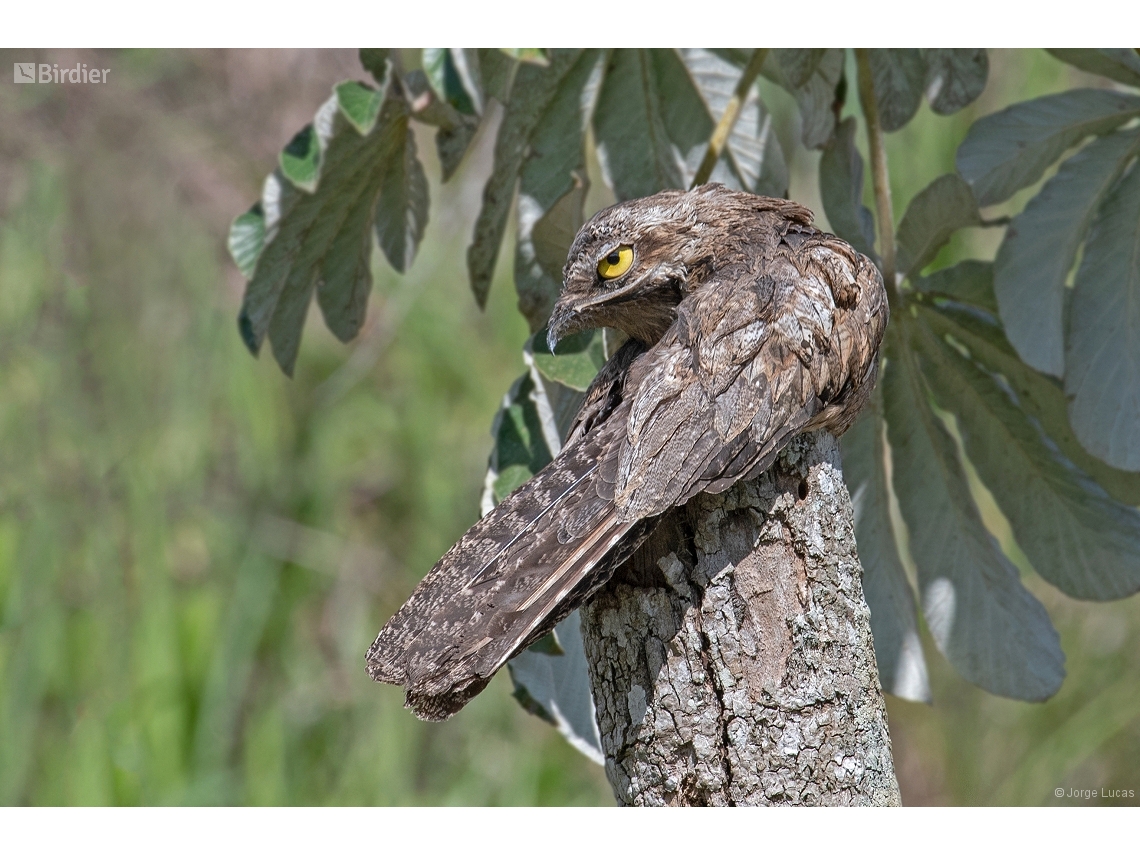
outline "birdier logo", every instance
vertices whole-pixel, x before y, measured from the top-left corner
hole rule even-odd
[[[58,64],[26,62],[13,64],[13,82],[18,83],[79,83],[90,84],[107,82],[110,69],[91,68],[85,63],[76,63],[74,67],[60,68]]]

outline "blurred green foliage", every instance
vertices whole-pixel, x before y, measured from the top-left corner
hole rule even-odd
[[[0,804],[610,804],[603,773],[513,701],[505,674],[450,722],[426,725],[403,710],[400,689],[370,683],[362,657],[376,631],[426,571],[477,516],[493,414],[522,365],[520,346],[528,334],[502,264],[485,314],[474,308],[463,259],[490,155],[484,138],[452,182],[440,188],[438,164],[429,161],[433,215],[417,263],[403,277],[379,262],[364,332],[348,349],[311,321],[292,382],[268,359],[252,360],[235,332],[242,280],[224,253],[232,213],[244,208],[280,147],[342,78],[363,77],[354,52],[150,53],[6,55],[0,69],[15,61],[88,62],[113,69],[107,86],[0,86],[0,401]],[[1038,706],[997,698],[964,683],[927,644],[935,705],[889,704],[896,759],[906,803],[1073,804],[1052,794],[1056,788],[1140,788],[1140,600],[1081,604],[1028,577],[1061,633],[1069,675],[1059,695]],[[918,118],[888,140],[895,199],[907,200],[936,174],[952,170],[955,150],[971,120],[1015,100],[1094,81],[1040,52],[993,53],[990,84],[978,103],[947,119],[922,106]],[[796,146],[791,98],[762,83],[792,163],[792,195],[819,211],[814,154]],[[955,237],[938,261],[990,256],[1000,235],[974,228]],[[1009,529],[975,478],[989,525],[1014,555]],[[1007,204],[1018,211],[1034,187]]]
[[[603,773],[512,700],[505,677],[450,723],[430,727],[403,710],[400,690],[371,683],[362,666],[367,645],[427,567],[476,519],[493,417],[503,392],[523,367],[519,345],[528,333],[503,286],[486,315],[471,303],[462,259],[463,226],[440,215],[433,228],[434,247],[405,278],[380,265],[367,329],[349,352],[315,322],[293,382],[268,359],[253,360],[235,332],[240,285],[223,248],[234,201],[255,193],[263,162],[240,151],[242,86],[280,106],[284,95],[310,109],[313,95],[346,74],[345,64],[264,53],[245,62],[223,54],[104,56],[113,72],[106,88],[2,87],[0,275],[0,804],[605,804],[611,801]],[[285,85],[294,70],[319,74],[319,81],[298,92]],[[465,206],[454,192],[436,210]]]

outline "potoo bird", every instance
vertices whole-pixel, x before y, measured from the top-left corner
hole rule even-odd
[[[889,314],[882,278],[874,264],[842,240],[813,228],[811,212],[794,202],[737,192],[712,183],[688,192],[668,191],[603,209],[580,229],[568,253],[563,286],[548,325],[551,350],[564,336],[589,328],[614,327],[630,337],[595,378],[560,455],[476,524],[441,559],[382,630],[367,654],[368,673],[376,680],[405,686],[407,706],[423,719],[449,718],[483,688],[502,665],[592,596],[648,536],[662,513],[704,491],[720,492],[769,468],[785,445],[799,433],[826,427],[838,436],[853,423],[877,377],[877,353]]]

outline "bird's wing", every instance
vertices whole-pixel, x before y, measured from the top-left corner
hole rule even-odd
[[[800,431],[826,426],[844,430],[873,380],[875,355],[888,313],[881,277],[871,262],[831,236],[804,229],[787,234],[778,245],[731,266],[715,281],[704,283],[679,305],[677,321],[659,343],[634,363],[626,386],[625,435],[609,447],[599,469],[599,490],[612,497],[622,519],[636,519],[656,515],[703,491],[716,492],[771,465],[779,451]]]
[[[610,578],[614,568],[630,555],[648,531],[648,522],[617,518],[611,501],[600,496],[593,483],[602,442],[609,441],[599,432],[567,445],[560,456],[481,519],[443,556],[381,632],[366,654],[367,668],[373,679],[405,686],[407,704],[419,717],[431,720],[448,718],[479,692],[506,661],[550,629]]]
[[[605,364],[587,389],[584,399],[568,431],[564,445],[572,444],[607,421],[625,397],[625,388],[632,363],[647,350],[646,346],[635,339],[628,339]]]

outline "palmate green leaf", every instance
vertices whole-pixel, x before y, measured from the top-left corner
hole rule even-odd
[[[375,125],[385,100],[383,92],[371,88],[352,81],[348,81],[335,85],[334,90],[340,111],[360,135],[367,135]]]
[[[592,114],[601,77],[604,52],[591,48],[582,52],[575,64],[562,78],[532,137],[527,155],[520,172],[517,212],[518,222],[514,269],[520,309],[533,331],[545,325],[561,287],[563,267],[573,238],[584,221],[584,206],[588,183],[585,177],[585,133]]]
[[[581,52],[577,50],[553,50],[548,67],[525,63],[518,65],[496,141],[492,173],[484,188],[482,205],[475,226],[472,242],[467,251],[468,268],[473,292],[480,308],[485,305],[517,180],[533,134],[549,105],[557,93],[562,79],[574,66]]]
[[[548,320],[561,286],[561,273],[567,258],[569,247],[585,219],[584,213],[588,182],[582,174],[575,173],[569,190],[545,211],[530,195],[520,189],[515,264],[515,285],[519,298],[518,307],[533,331],[543,328]]]
[[[972,357],[993,374],[1000,375],[1016,395],[1020,407],[1045,433],[1061,455],[1090,476],[1120,502],[1132,506],[1140,505],[1140,474],[1123,471],[1112,467],[1086,451],[1072,430],[1068,415],[1068,401],[1059,382],[1027,366],[1005,338],[993,307],[987,312],[977,308],[995,302],[991,296],[968,304],[938,301],[936,312],[925,312],[923,319],[937,334],[965,347]],[[982,281],[980,275],[973,286],[961,290],[956,300],[966,299],[967,292],[979,286]],[[966,264],[989,265],[979,262],[962,262]]]
[[[770,51],[761,69],[761,74],[787,91],[795,98],[801,117],[801,139],[807,148],[822,148],[831,139],[836,123],[834,106],[837,100],[837,88],[843,76],[845,49],[830,48],[819,52],[813,49],[774,49]],[[752,55],[752,50],[717,48],[710,52],[741,69],[746,66]],[[804,83],[796,83],[810,66],[811,70]]]
[[[805,86],[819,67],[827,51],[823,48],[791,49],[782,49],[778,48],[771,51],[784,79],[790,87],[797,88]]]
[[[565,650],[561,645],[556,633],[552,630],[528,646],[527,650],[551,656],[560,656],[565,655]]]
[[[312,124],[308,124],[296,134],[279,155],[279,167],[284,176],[296,187],[311,192],[315,190],[320,170],[320,145]]]
[[[479,125],[477,121],[464,121],[448,127],[440,127],[436,135],[436,147],[441,167],[441,181],[446,182],[453,177],[469,147],[478,129]]]
[[[819,186],[824,209],[831,228],[835,234],[852,244],[858,251],[869,257],[874,257],[875,226],[871,213],[863,204],[864,179],[862,158],[855,144],[857,123],[854,117],[848,117],[839,126],[833,138],[824,149],[819,164]]]
[[[1071,398],[1069,413],[1074,432],[1089,451],[1114,467],[1140,472],[1140,164],[1136,163],[1109,193],[1092,224],[1074,284],[1066,361],[1065,391]]]
[[[978,225],[980,221],[977,204],[969,187],[958,175],[952,173],[939,177],[915,196],[911,201],[899,225],[897,236],[898,252],[898,270],[908,278],[916,274],[935,257],[940,248],[946,244],[954,232],[963,227]]]
[[[789,180],[786,162],[772,124],[772,118],[753,87],[744,103],[727,141],[721,160],[713,171],[711,179],[735,188],[768,196],[785,197]],[[741,70],[710,51],[699,49],[682,49],[679,53],[704,103],[714,128],[724,113],[739,81]],[[704,153],[703,149],[694,149],[689,155],[699,154],[699,158],[686,163],[686,176],[689,180]]]
[[[541,330],[528,341],[527,350],[533,356],[534,364],[545,378],[584,393],[606,360],[602,330],[589,330],[567,337],[558,343],[557,353],[551,353],[547,344],[545,330]]]
[[[440,99],[449,104],[461,113],[470,116],[480,115],[483,111],[483,92],[478,57],[474,49],[424,48],[422,56],[423,70],[433,89]]]
[[[905,316],[888,328],[886,369],[881,382],[892,458],[893,485],[910,537],[910,550],[916,566],[921,605],[937,647],[963,677],[992,693],[1027,700],[1043,700],[1056,692],[1064,678],[1063,657],[1057,635],[1042,605],[1024,588],[1014,567],[985,528],[971,496],[953,439],[930,407],[925,383],[914,362],[913,344],[902,339]]]
[[[257,260],[263,248],[265,239],[265,218],[261,203],[257,202],[245,213],[238,216],[231,225],[227,243],[227,248],[243,276],[249,279],[253,274]]]
[[[1038,574],[1067,594],[1082,599],[1102,600],[1123,597],[1140,590],[1140,511],[1116,501],[1064,456],[1012,397],[1012,388],[925,327],[923,316],[938,309],[919,308],[923,339],[920,355],[922,368],[940,408],[955,414],[968,457],[1011,525],[1015,537]]]
[[[707,141],[739,83],[740,69],[715,52],[698,49],[675,50],[617,50],[608,62],[593,120],[604,177],[619,199],[637,198],[668,188],[688,187],[707,148]],[[749,94],[710,180],[761,194],[784,196],[787,188],[787,168],[767,110],[753,91]]]
[[[558,448],[551,449],[550,434],[554,432],[554,442],[558,443],[557,431],[549,414],[549,405],[543,400],[544,392],[529,372],[517,380],[505,396],[492,425],[493,446],[483,499],[483,514],[487,512],[551,461]]]
[[[669,188],[685,188],[687,184],[685,166],[691,152],[698,158],[712,131],[713,123],[694,83],[677,53],[667,49],[621,49],[613,51],[607,64],[593,120],[599,160],[604,178],[619,200],[638,198]]]
[[[978,120],[972,125],[956,156],[957,169],[970,185],[979,204],[984,207],[1003,201],[1020,189],[1033,184],[1062,153],[1088,136],[1105,134],[1140,114],[1140,96],[1097,89],[1075,89],[1017,104]]]
[[[397,271],[406,272],[413,261],[427,224],[429,204],[429,195],[427,177],[417,155],[414,136],[408,127],[409,117],[405,110],[391,119],[394,133],[403,141],[402,152],[395,152],[387,161],[382,180],[382,191],[375,209],[375,230],[378,242],[390,263]],[[326,319],[330,316],[325,310]]]
[[[925,93],[933,111],[942,115],[949,115],[973,102],[984,90],[988,75],[988,54],[984,48],[974,49],[926,49],[922,51],[926,66]]]
[[[868,51],[872,82],[883,130],[890,132],[900,129],[915,115],[921,102],[926,80],[926,64],[922,52],[917,49],[873,49]]]
[[[439,98],[421,70],[414,70],[405,76],[404,83],[413,117],[423,123],[437,127],[436,146],[441,165],[442,181],[446,182],[453,176],[481,124],[479,117],[462,114],[450,104]]]
[[[358,51],[361,64],[372,76],[376,83],[382,87],[387,87],[391,66],[389,59],[391,49],[362,49]]]
[[[558,453],[584,401],[584,391],[547,375],[543,369],[556,376],[564,376],[580,385],[585,377],[604,356],[606,339],[605,331],[598,330],[581,351],[547,359],[541,369],[542,355],[536,355],[536,347],[546,351],[546,334],[544,330],[530,337],[524,345],[523,357],[536,388],[536,400],[543,418],[548,445],[554,455]]]
[[[773,50],[762,68],[762,74],[788,91],[795,99],[800,112],[802,126],[801,139],[805,147],[818,149],[826,145],[834,133],[836,124],[834,105],[836,101],[836,90],[843,75],[845,53],[844,49],[830,48],[824,50],[817,60],[811,59],[815,64],[813,70],[804,83],[798,85],[785,74],[790,73],[799,76],[807,62],[794,51]]]
[[[1060,378],[1064,373],[1064,307],[1067,277],[1075,262],[1078,249],[1101,202],[1140,148],[1140,131],[1115,132],[1093,141],[1067,160],[1011,223],[995,259],[994,287],[1007,337],[1025,361],[1036,369]]]
[[[929,702],[931,698],[926,665],[917,628],[915,596],[899,557],[890,517],[890,499],[885,467],[880,394],[874,393],[871,401],[857,422],[842,438],[843,473],[853,502],[858,552],[863,569],[863,590],[871,615],[871,626],[881,685],[886,691],[909,700]]]
[[[937,297],[941,297],[983,308],[996,317],[998,310],[993,290],[994,271],[992,262],[970,259],[937,271],[925,277],[915,277],[911,279],[916,291]]]
[[[542,66],[549,65],[549,57],[548,53],[545,49],[537,48],[525,49],[527,48],[501,48],[500,50],[509,57],[520,62],[527,62]]]
[[[347,341],[356,335],[364,321],[371,284],[372,236],[368,229],[343,228],[335,233],[322,260],[316,283],[316,297],[327,327],[342,341]],[[288,300],[290,293],[288,283],[270,325],[269,335],[274,354],[280,364],[290,373],[296,356],[308,306],[307,296],[292,303]],[[387,195],[384,191],[377,203],[366,193],[347,201],[339,213],[345,223],[367,223],[377,209],[385,204]],[[426,220],[426,193],[422,201]]]
[[[581,348],[564,356],[551,355],[546,347],[544,333],[534,335],[524,344],[523,355],[529,372],[516,381],[505,396],[492,425],[493,446],[482,502],[484,514],[511,492],[523,484],[558,454],[569,427],[581,406],[583,395],[580,390],[559,382],[558,377],[581,380],[598,361],[603,335],[599,332],[591,331],[566,340],[572,348],[576,345]]]
[[[479,48],[477,53],[485,96],[496,98],[501,104],[507,103],[514,72],[518,64],[508,53],[500,49],[492,48]],[[549,63],[549,51],[543,50],[544,56]],[[541,65],[545,63],[535,63]]]
[[[394,252],[393,262],[406,265],[426,217],[426,194],[416,193],[416,184],[422,181],[422,170],[414,163],[406,103],[395,88],[381,101],[380,94],[360,83],[343,83],[319,111],[308,135],[292,144],[279,169],[267,178],[260,206],[264,236],[243,301],[238,325],[246,344],[255,355],[268,334],[276,360],[288,375],[292,372],[309,303],[315,290],[329,328],[343,341],[355,335],[361,324],[370,287],[371,229],[378,216],[384,225],[384,249]],[[258,228],[256,207],[237,221],[230,243],[238,247],[242,267],[249,270]],[[394,214],[401,199],[409,206],[406,220]],[[309,163],[320,167],[314,179],[309,170]],[[396,240],[397,229],[403,229],[403,239]],[[393,162],[403,166],[393,171]]]
[[[552,654],[536,649],[537,643],[521,653],[507,664],[515,687],[515,696],[524,708],[554,725],[573,746],[599,765],[604,762],[596,720],[588,668],[582,641],[579,612],[575,610],[560,623],[551,634],[562,652]]]
[[[1048,53],[1060,60],[1081,69],[1108,77],[1131,86],[1140,86],[1140,55],[1135,48],[1103,48],[1099,49],[1048,49]]]

